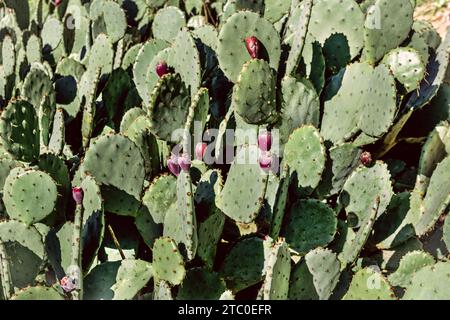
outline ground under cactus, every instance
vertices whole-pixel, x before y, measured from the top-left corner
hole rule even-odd
[[[444,38],[426,21],[414,20],[415,0],[35,0],[6,0],[0,2],[0,299],[45,299],[52,300],[113,299],[167,300],[178,299],[266,300],[305,299],[450,299],[450,219],[447,215],[450,201],[450,31]]]

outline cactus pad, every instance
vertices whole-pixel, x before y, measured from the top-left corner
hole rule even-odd
[[[156,279],[164,280],[174,285],[181,284],[186,274],[183,258],[178,250],[176,243],[171,239],[167,237],[163,237],[155,240],[153,248],[153,265],[152,265],[154,274]]]
[[[179,290],[177,297],[178,300],[218,300],[225,291],[226,289],[225,282],[220,278],[218,274],[209,270],[205,268],[193,268],[188,271],[184,280]]]

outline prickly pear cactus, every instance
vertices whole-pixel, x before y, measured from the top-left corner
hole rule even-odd
[[[101,0],[0,0],[0,300],[252,300],[380,300],[449,299],[450,203],[450,90],[449,83],[450,27],[445,37],[427,21],[415,21],[416,0],[147,0],[125,1]]]

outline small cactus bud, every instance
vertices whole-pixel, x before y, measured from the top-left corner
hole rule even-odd
[[[271,133],[266,131],[259,134],[258,139],[258,145],[261,151],[270,151],[272,144],[272,137]]]
[[[83,191],[81,187],[74,187],[72,190],[72,194],[73,198],[77,205],[81,205],[83,200]]]
[[[160,78],[169,73],[169,70],[166,62],[164,61],[160,61],[156,66],[156,72],[157,74]]]
[[[53,3],[55,7],[59,7],[61,5],[62,1],[63,0],[52,0]]]
[[[178,176],[181,170],[180,166],[178,162],[178,158],[176,155],[172,154],[170,158],[168,159],[167,164],[170,171],[176,176]]]
[[[253,37],[247,37],[245,41],[247,50],[250,55],[252,59],[256,59],[259,57],[259,53],[260,47],[259,41],[256,37],[252,36]]]
[[[66,276],[65,276],[60,280],[60,284],[63,290],[68,293],[76,289],[76,280],[70,277]]]
[[[270,153],[268,152],[262,152],[259,158],[259,164],[262,170],[267,171],[271,168],[272,164],[272,157]]]
[[[186,172],[189,171],[189,170],[191,166],[191,162],[189,154],[185,153],[180,157],[178,159],[178,163],[181,169]]]
[[[197,160],[203,160],[207,146],[207,144],[202,142],[198,142],[195,148],[195,155]]]
[[[370,153],[371,152],[364,151],[366,152],[361,153],[360,158],[361,163],[365,166],[367,167],[371,165],[372,163],[372,157]]]

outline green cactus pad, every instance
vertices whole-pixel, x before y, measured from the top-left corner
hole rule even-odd
[[[10,173],[5,182],[3,202],[4,201],[9,217],[20,221],[30,225],[43,219],[53,212],[57,198],[57,187],[55,182],[49,175],[44,172],[32,170],[17,174],[17,171],[22,169],[13,169]]]
[[[64,111],[61,109],[56,109],[53,120],[53,128],[51,136],[48,145],[48,151],[52,152],[53,154],[58,155],[62,154],[63,149],[65,144],[65,132]]]
[[[330,100],[325,102],[324,113],[322,124],[321,132],[324,138],[335,143],[345,139],[351,138],[359,129],[368,135],[377,137],[386,132],[391,125],[397,111],[395,81],[388,68],[382,64],[375,68],[365,63],[356,63],[347,67],[343,77],[341,87],[337,94]]]
[[[258,214],[262,206],[267,182],[267,177],[264,172],[260,169],[257,159],[258,150],[256,146],[244,146],[238,153],[230,169],[225,185],[216,199],[216,206],[221,209],[223,213],[235,221],[243,223],[250,223],[254,221]]]
[[[312,126],[304,126],[295,130],[290,136],[288,141],[285,146],[284,154],[284,158],[291,171],[297,171],[298,185],[302,187],[308,187],[315,188],[319,183],[321,179],[322,173],[324,171],[326,158],[324,145],[321,137],[317,129]]]
[[[364,23],[364,15],[355,0],[317,0],[319,1],[314,1],[308,30],[313,37],[323,45],[332,33],[339,33],[344,35],[347,39],[350,52],[352,58],[357,57],[363,46],[363,32],[361,27]]]
[[[205,268],[193,268],[188,271],[184,280],[179,289],[177,297],[178,300],[218,300],[225,291],[226,289],[225,282],[220,278],[218,274],[209,270]]]
[[[309,270],[304,259],[303,261],[298,262],[292,271],[290,278],[289,297],[290,300],[319,300],[319,297],[316,291],[313,276]]]
[[[162,280],[156,285],[155,286],[154,294],[153,298],[154,300],[158,300],[169,301],[174,300],[172,294],[171,289],[168,283],[167,282]]]
[[[104,199],[104,203],[105,211],[113,213],[118,215],[135,217],[138,213],[141,206],[141,202],[134,196],[124,191],[112,186],[103,185],[101,188],[102,192],[102,196]]]
[[[150,100],[150,95],[152,91],[158,80],[156,73],[156,64],[159,63],[155,59],[159,52],[167,48],[169,44],[162,40],[151,39],[140,48],[140,49],[133,67],[133,79],[139,94],[143,101],[146,106]],[[152,77],[148,76],[152,73]]]
[[[270,67],[277,71],[281,55],[280,46],[280,38],[277,32],[270,22],[265,19],[260,17],[257,13],[249,12],[238,12],[231,16],[222,27],[219,36],[219,42],[217,51],[220,65],[226,76],[233,82],[237,82],[242,67],[250,58],[245,45],[245,38],[255,36],[261,43],[267,53]]]
[[[64,300],[64,297],[56,290],[54,288],[41,286],[36,286],[34,287],[29,287],[22,290],[15,294],[11,299],[12,300]]]
[[[94,41],[90,51],[89,56],[88,68],[92,70],[100,69],[102,74],[108,74],[112,72],[113,65],[113,61],[114,53],[111,41],[107,35],[103,34],[99,34]]]
[[[445,39],[437,49],[436,54],[432,55],[427,67],[427,75],[420,85],[420,89],[411,96],[407,103],[407,106],[412,109],[421,108],[430,102],[436,95],[440,87],[446,79],[446,71],[448,67],[450,58],[450,32],[447,32]]]
[[[265,2],[264,0],[264,17],[271,22],[274,23],[280,20],[283,16],[289,12],[291,4],[291,1],[270,0],[266,0]]]
[[[140,43],[134,45],[127,50],[122,59],[122,63],[121,65],[122,69],[126,70],[133,67],[133,63],[135,62],[138,55],[143,45],[144,44]]]
[[[152,265],[154,274],[156,279],[164,280],[174,285],[178,285],[182,283],[184,278],[185,278],[186,272],[183,260],[183,258],[178,250],[176,243],[170,238],[166,237],[162,237],[155,240],[153,248],[153,263]]]
[[[9,174],[11,170],[17,167],[22,167],[23,165],[18,161],[17,161],[10,159],[1,159],[0,162],[0,192],[4,193],[3,192],[3,190],[5,183],[5,181]]]
[[[346,207],[347,214],[355,215],[357,219],[354,224],[352,223],[355,227],[360,225],[360,222],[365,220],[370,214],[370,209],[378,195],[380,198],[380,206],[378,212],[378,217],[385,211],[393,195],[393,192],[390,180],[390,174],[386,164],[378,161],[375,165],[369,168],[361,166],[350,175],[344,185],[340,197],[340,203]]]
[[[225,217],[220,210],[215,210],[204,222],[200,223],[198,230],[198,244],[197,253],[198,255],[208,267],[212,269],[214,265],[218,243],[219,243],[221,236],[225,223]]]
[[[419,53],[415,50],[410,48],[397,48],[388,53],[384,58],[383,61],[390,69],[398,81],[403,84],[408,93],[418,88],[425,75],[425,64],[423,63]]]
[[[220,189],[223,184],[223,179],[220,171],[215,169],[209,170],[202,174],[201,178],[197,184],[197,186],[194,198],[197,204],[204,203],[210,205],[215,203],[216,196],[220,193]]]
[[[32,68],[25,78],[22,90],[22,94],[25,100],[29,101],[37,110],[41,104],[42,100],[48,95],[54,104],[55,95],[52,82],[49,76],[42,70],[38,68]]]
[[[93,1],[89,8],[90,18],[93,23],[93,37],[95,38],[101,32],[106,33],[111,40],[112,43],[115,43],[121,39],[122,39],[125,33],[127,26],[126,16],[124,12],[121,8],[119,4],[112,1],[106,1],[104,0],[100,1],[96,0],[98,1]],[[97,26],[101,25],[101,27]]]
[[[9,242],[18,242],[21,246],[30,250],[41,259],[44,259],[44,246],[41,235],[35,227],[27,225],[17,221],[12,220],[0,222],[0,242],[6,243]]]
[[[431,177],[433,173],[436,168],[437,164],[443,160],[447,154],[446,148],[449,148],[445,145],[450,145],[450,137],[449,128],[448,124],[441,126],[436,126],[434,130],[430,133],[424,145],[423,145],[419,161],[418,173],[427,177]]]
[[[282,87],[283,102],[280,123],[276,126],[280,131],[281,144],[287,143],[289,137],[295,129],[308,124],[315,126],[319,125],[320,107],[320,101],[314,89],[299,81],[292,77],[287,76],[283,78],[281,85]]]
[[[72,263],[72,250],[73,245],[72,240],[74,232],[74,225],[72,221],[67,221],[59,229],[54,229],[49,232],[46,237],[45,242],[45,247],[48,257],[50,263],[55,271],[58,278],[62,278],[66,273],[69,267]]]
[[[172,175],[162,175],[154,179],[154,180],[149,187],[145,192],[142,200],[144,204],[148,209],[156,224],[157,223],[164,223],[164,218],[168,209],[176,200],[177,191],[176,189],[177,179]]]
[[[265,273],[265,278],[262,289],[263,291],[263,300],[285,300],[288,298],[291,263],[291,259],[288,246],[286,242],[281,239],[279,242],[272,246],[266,258]]]
[[[283,168],[278,185],[277,193],[273,207],[273,211],[270,228],[269,236],[274,239],[278,238],[281,231],[282,226],[285,215],[288,198],[290,182],[291,182],[291,176],[290,171],[288,166],[283,166]]]
[[[347,292],[343,298],[343,300],[395,300],[394,294],[388,282],[381,273],[369,267],[367,267],[358,271],[353,277],[349,288]]]
[[[337,284],[339,280],[341,265],[335,253],[327,249],[319,248],[309,252],[305,257],[306,264],[313,277],[314,286],[318,295],[320,300],[328,300]]]
[[[186,121],[191,101],[189,94],[186,88],[178,75],[173,75],[169,74],[162,77],[157,84],[151,96],[148,112],[150,123],[150,129],[153,134],[160,139],[173,142],[179,142],[182,137],[172,137],[174,131],[184,128],[184,124]]]
[[[125,192],[139,200],[141,196],[141,192],[144,184],[144,162],[139,149],[132,141],[125,137],[120,135],[105,135],[92,142],[90,147],[86,153],[83,165],[85,171],[89,173],[99,182],[103,184],[115,187]],[[105,166],[106,162],[110,165]]]
[[[448,276],[450,273],[450,262],[437,262],[435,265],[427,266],[421,269],[414,274],[410,280],[403,297],[404,300],[446,300],[450,299],[448,288],[449,283]]]
[[[366,20],[364,26],[364,39],[365,45],[363,55],[369,63],[373,64],[382,59],[384,55],[401,44],[408,36],[413,24],[413,17],[414,9],[410,0],[400,0],[395,2],[387,0],[377,0],[368,10]]]
[[[46,20],[42,28],[41,35],[43,48],[48,47],[52,51],[56,49],[63,40],[63,26],[61,22],[57,18],[51,17]]]
[[[152,248],[154,243],[155,239],[161,236],[163,232],[163,228],[162,224],[157,224],[153,219],[153,217],[147,208],[143,206],[139,209],[135,219],[135,224],[146,245],[150,248]]]
[[[444,223],[443,230],[443,240],[445,243],[448,251],[450,251],[450,220],[449,216],[447,216]]]
[[[190,91],[191,95],[195,95],[200,86],[201,78],[201,73],[200,56],[194,39],[186,28],[179,32],[174,41],[172,48],[169,53],[168,64],[174,68],[176,73],[180,74],[181,77],[186,86]]]
[[[237,292],[256,284],[263,280],[265,272],[265,261],[271,244],[269,240],[265,241],[259,238],[252,237],[239,241],[231,250],[225,259],[222,267],[220,273],[227,283],[227,287],[231,289],[233,292]],[[250,251],[252,254],[248,254]]]
[[[268,63],[263,60],[254,59],[244,64],[239,76],[233,92],[233,105],[236,111],[247,123],[254,124],[272,123],[276,118],[276,107],[275,76]]]
[[[3,39],[2,48],[1,47],[2,59],[3,69],[6,76],[12,75],[14,73],[15,69],[15,65],[16,61],[14,44],[13,41],[10,36],[6,35]]]
[[[337,226],[337,219],[333,210],[326,205],[316,200],[310,199],[312,200],[301,200],[295,203],[290,210],[289,219],[284,232],[287,241],[291,248],[301,253],[306,253],[310,250],[320,246],[324,247],[332,241],[336,232]]]
[[[430,266],[435,264],[435,260],[429,253],[422,251],[412,251],[403,256],[400,262],[398,269],[393,273],[389,275],[388,279],[391,284],[395,286],[407,287],[415,273],[425,267]]]
[[[174,40],[178,33],[186,24],[185,16],[183,12],[178,8],[173,6],[169,6],[162,9],[157,12],[155,16],[153,21],[152,28],[153,35],[155,39],[159,39],[171,42],[173,40]],[[170,24],[167,24],[167,21],[170,21]]]
[[[94,69],[89,67],[88,69],[81,78],[78,89],[78,94],[81,98],[79,99],[84,102],[83,106],[83,111],[81,131],[83,140],[83,146],[86,148],[89,144],[92,135],[94,124],[94,120],[96,109],[95,100],[96,102],[96,95],[97,87],[100,79],[100,68]]]

